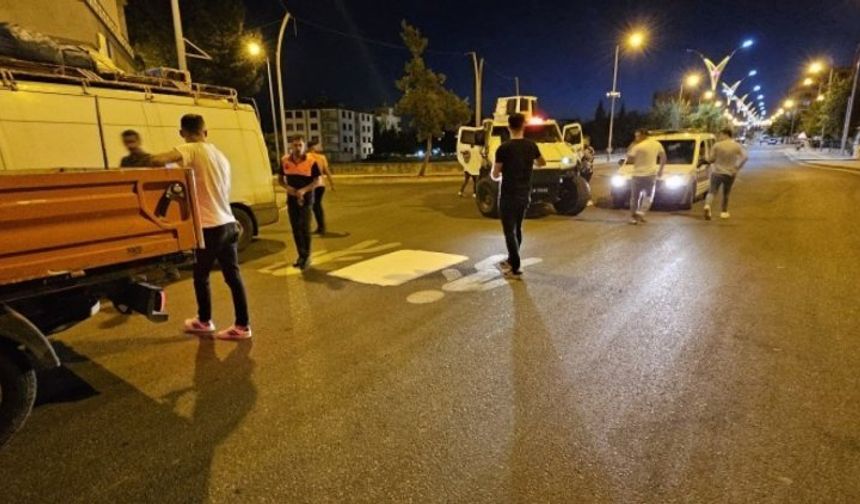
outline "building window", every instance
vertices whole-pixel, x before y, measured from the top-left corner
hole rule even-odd
[[[319,128],[318,124],[314,123],[310,124],[310,130],[315,131],[317,131]]]
[[[309,116],[312,120],[313,119],[318,117],[318,114],[316,110],[314,110],[309,112]]]
[[[297,125],[297,129],[300,131],[304,131],[304,124],[301,124],[301,123]]]
[[[285,113],[285,117],[289,119],[292,119],[293,117],[293,113],[292,111],[288,111]]]
[[[348,138],[349,137],[345,136],[343,138],[343,143],[348,143]]]
[[[286,130],[289,131],[294,131],[294,128],[292,124],[286,124]]]
[[[303,111],[296,111],[296,118],[304,118]]]
[[[311,141],[314,142],[319,142],[319,137],[315,135],[311,137]]]

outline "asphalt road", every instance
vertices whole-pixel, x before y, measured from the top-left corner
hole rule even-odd
[[[454,502],[471,503],[860,502],[860,175],[793,165],[775,151],[757,151],[736,185],[732,220],[704,222],[699,202],[691,212],[653,212],[646,226],[628,226],[625,212],[593,207],[577,218],[550,216],[526,221],[524,256],[531,259],[523,282],[508,284],[474,266],[504,249],[498,222],[479,217],[470,198],[456,198],[457,181],[343,185],[327,198],[333,236],[315,242],[317,266],[303,278],[282,267],[294,258],[285,224],[267,229],[246,256],[243,270],[251,301],[255,339],[243,344],[198,341],[180,334],[178,324],[195,310],[190,279],[168,288],[173,321],[160,326],[105,310],[94,319],[58,336],[55,342],[68,367],[44,377],[40,403],[26,427],[0,455],[0,502]],[[469,257],[449,269],[393,286],[366,285],[326,273],[398,250],[436,251]],[[215,276],[217,323],[231,323],[228,291]],[[607,176],[597,176],[596,190],[605,192]]]

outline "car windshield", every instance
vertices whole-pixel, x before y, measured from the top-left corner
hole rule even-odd
[[[667,158],[666,164],[692,164],[694,159],[695,147],[695,142],[692,140],[659,140],[666,152]]]
[[[541,124],[527,125],[525,128],[524,137],[538,143],[554,143],[561,142],[561,137],[558,128],[553,122],[552,124]],[[497,126],[493,128],[492,135],[501,137],[503,142],[510,139],[510,134],[507,127]]]

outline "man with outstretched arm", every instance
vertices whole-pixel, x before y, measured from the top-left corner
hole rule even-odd
[[[226,340],[240,340],[252,338],[252,333],[249,323],[248,303],[238,264],[238,246],[239,229],[230,207],[231,167],[225,155],[207,140],[207,131],[203,117],[196,114],[185,114],[180,121],[180,134],[185,141],[169,152],[151,156],[154,167],[175,164],[193,169],[196,182],[196,197],[199,208],[204,240],[203,248],[196,251],[196,261],[194,267],[194,285],[198,306],[198,317],[185,321],[185,332],[205,336],[213,336]],[[235,315],[234,325],[217,333],[212,319],[211,292],[209,278],[216,258],[220,265],[224,279],[232,293]]]
[[[525,117],[521,114],[514,114],[509,117],[510,140],[506,141],[498,148],[491,176],[496,181],[502,181],[499,196],[499,211],[509,257],[497,266],[507,278],[520,279],[522,275],[519,251],[522,244],[522,224],[529,206],[532,188],[532,173],[535,165],[546,166],[537,144],[531,140],[524,138],[525,126]]]
[[[666,153],[661,143],[649,137],[648,130],[640,129],[635,132],[634,142],[628,151],[627,158],[633,161],[633,171],[630,185],[631,189],[630,202],[631,217],[630,224],[646,223],[645,215],[650,208],[653,201],[657,181],[663,174],[667,158]]]

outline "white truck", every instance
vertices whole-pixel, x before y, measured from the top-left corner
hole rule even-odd
[[[577,215],[585,209],[590,198],[590,186],[581,174],[583,151],[582,127],[577,123],[569,124],[560,129],[556,121],[539,117],[537,113],[537,98],[529,95],[498,98],[493,119],[486,119],[480,127],[461,127],[458,133],[457,158],[464,170],[477,178],[476,202],[481,214],[488,217],[498,217],[498,205],[499,183],[491,179],[490,174],[498,147],[510,137],[507,118],[514,113],[522,113],[526,118],[525,138],[535,141],[547,163],[545,167],[535,168],[532,178],[532,204],[552,204],[558,213],[566,215]]]
[[[180,117],[188,113],[200,114],[205,118],[210,139],[226,154],[232,165],[231,206],[241,228],[240,249],[246,247],[262,226],[279,221],[269,156],[255,110],[252,106],[240,103],[235,90],[150,76],[119,76],[108,78],[87,70],[0,57],[0,174],[61,168],[70,169],[106,170],[118,167],[125,152],[120,136],[122,131],[130,129],[140,132],[145,150],[153,153],[166,151],[182,141],[178,134]]]

